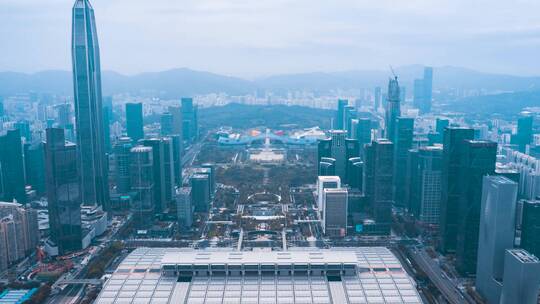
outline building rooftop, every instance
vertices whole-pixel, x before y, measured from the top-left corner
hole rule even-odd
[[[522,263],[540,263],[540,261],[537,257],[523,249],[514,249],[510,250],[507,250]]]
[[[230,249],[216,249],[198,250],[187,248],[138,248],[126,257],[105,284],[95,303],[107,304],[120,303],[309,303],[422,303],[413,279],[404,271],[399,261],[386,247],[359,247],[326,249],[308,248],[293,248],[288,251],[259,250],[255,251],[234,251]]]

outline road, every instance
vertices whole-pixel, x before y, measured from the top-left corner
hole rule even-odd
[[[474,304],[475,302],[467,295],[462,294],[452,280],[447,277],[437,263],[426,253],[424,249],[419,249],[407,247],[407,253],[426,274],[442,294],[447,301],[453,304],[468,303]]]

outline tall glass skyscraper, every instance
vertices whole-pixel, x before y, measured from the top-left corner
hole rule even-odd
[[[400,115],[400,89],[397,77],[389,80],[388,89],[388,93],[385,117],[385,137],[389,140],[393,140],[395,133],[396,120]]]
[[[93,9],[88,0],[76,0],[73,8],[72,31],[72,55],[75,110],[76,116],[78,173],[80,178],[81,196],[81,202],[86,205],[101,205],[108,211],[108,188],[107,171],[104,146],[104,135],[103,128],[101,80],[99,48]]]
[[[45,145],[47,194],[51,240],[57,245],[60,254],[81,249],[82,247],[82,230],[81,217],[80,196],[78,183],[77,160],[77,150],[75,145],[71,143],[66,143],[64,135],[64,129],[58,128],[47,128],[46,133],[47,142]]]

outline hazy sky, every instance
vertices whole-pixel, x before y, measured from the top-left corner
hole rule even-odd
[[[129,74],[183,67],[245,77],[254,77],[268,74],[361,69],[386,69],[390,64],[395,66],[418,63],[433,65],[456,65],[484,71],[529,75],[540,75],[540,0],[289,0],[93,0],[101,48],[102,69]],[[71,69],[70,44],[72,0],[0,0],[0,70],[31,72],[47,69]]]

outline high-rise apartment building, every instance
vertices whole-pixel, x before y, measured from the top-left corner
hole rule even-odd
[[[73,8],[72,39],[72,56],[75,110],[76,118],[78,171],[80,179],[80,195],[82,203],[86,205],[101,205],[106,212],[108,209],[109,196],[108,189],[108,176],[104,143],[104,134],[103,127],[101,79],[99,47],[94,15],[94,11],[88,0],[76,0]]]
[[[19,261],[34,251],[39,241],[39,234],[36,210],[30,209],[26,209],[20,204],[16,203],[0,202],[0,271],[4,271],[9,265]]]

